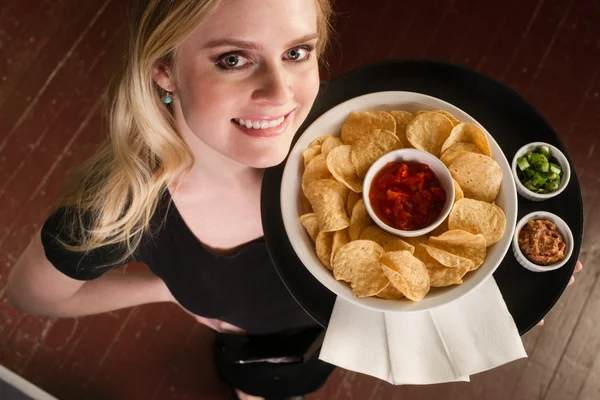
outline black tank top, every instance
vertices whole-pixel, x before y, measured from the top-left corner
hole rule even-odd
[[[166,189],[150,222],[150,229],[129,261],[133,260],[147,264],[152,272],[162,279],[179,303],[194,314],[208,318],[215,318],[232,324],[255,334],[275,333],[316,325],[315,321],[297,304],[280,279],[271,261],[264,238],[258,239],[244,245],[234,255],[223,255],[210,252],[198,240],[185,223]],[[61,227],[65,210],[61,209],[47,218],[42,229],[42,240],[47,259],[59,270],[71,278],[82,280],[96,279],[109,270],[123,265],[110,260],[117,260],[119,253],[118,246],[105,246],[86,253],[77,253],[65,249],[55,240],[55,235],[68,242],[69,238],[64,236]],[[166,214],[165,224],[161,223]]]

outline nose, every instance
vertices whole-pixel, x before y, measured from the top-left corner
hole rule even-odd
[[[264,67],[257,78],[257,85],[252,95],[252,100],[259,104],[282,106],[288,104],[293,97],[293,92],[291,88],[291,78],[290,73],[283,68],[283,66]]]

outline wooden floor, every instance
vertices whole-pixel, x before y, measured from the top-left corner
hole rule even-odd
[[[226,388],[215,378],[209,352],[212,334],[171,305],[149,305],[96,316],[61,320],[23,315],[8,305],[3,291],[8,272],[42,221],[66,172],[93,152],[103,137],[101,93],[109,77],[110,57],[121,39],[127,0],[1,0],[0,13],[0,362],[60,399],[226,399]],[[524,339],[529,358],[474,376],[471,383],[395,387],[372,378],[337,369],[326,386],[309,398],[314,400],[371,399],[434,399],[591,400],[600,398],[600,331],[596,326],[600,313],[600,286],[598,262],[600,248],[600,152],[595,151],[600,144],[600,2],[593,0],[337,0],[336,37],[328,54],[330,78],[363,64],[390,58],[421,57],[441,59],[468,66],[495,77],[520,92],[540,110],[559,133],[573,159],[583,190],[586,224],[581,258],[586,268],[545,320],[547,324],[528,333]]]

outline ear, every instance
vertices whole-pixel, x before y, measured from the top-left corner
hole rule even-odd
[[[160,87],[166,91],[170,92],[174,91],[175,87],[174,83],[172,79],[171,70],[169,66],[163,61],[158,61],[155,65],[152,70],[152,78]]]

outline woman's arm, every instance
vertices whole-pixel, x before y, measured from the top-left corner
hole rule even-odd
[[[162,280],[149,272],[135,272],[109,271],[97,279],[90,281],[81,281],[70,278],[59,271],[47,260],[42,245],[40,231],[34,237],[10,273],[7,289],[8,299],[18,308],[27,313],[47,316],[70,317],[101,313],[152,302],[172,301],[172,296]]]

